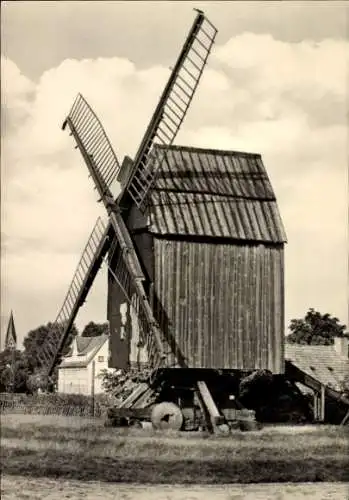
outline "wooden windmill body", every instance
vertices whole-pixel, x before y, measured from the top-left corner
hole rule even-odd
[[[134,204],[126,222],[151,285],[150,295],[155,317],[168,341],[172,354],[166,360],[167,367],[249,370],[267,369],[274,373],[282,373],[284,369],[283,350],[284,325],[283,266],[283,250],[285,236],[274,194],[260,155],[227,151],[171,146],[167,150],[151,191],[146,211],[141,213]],[[125,296],[114,277],[120,273],[117,255],[111,262],[108,290],[108,316],[111,332],[110,342],[111,366],[117,368],[140,366],[150,361],[135,320],[138,305],[126,301]]]
[[[201,77],[218,31],[199,10],[135,156],[132,160],[128,157],[120,164],[100,122],[84,98],[79,94],[63,125],[70,130],[108,215],[107,225],[98,220],[87,243],[56,321],[62,328],[46,340],[40,353],[41,364],[50,374],[57,364],[78,310],[84,302],[102,262],[108,264],[108,317],[110,324],[110,367],[127,369],[147,365],[158,377],[136,389],[117,409],[116,414],[131,417],[138,411],[149,410],[154,384],[164,384],[168,388],[162,394],[163,401],[170,399],[170,413],[165,409],[167,421],[179,428],[184,417],[173,401],[181,400],[183,385],[189,395],[189,407],[195,408],[193,394],[197,395],[201,412],[211,429],[225,418],[211,395],[213,390],[222,407],[227,407],[230,385],[221,378],[221,371],[267,369],[275,373],[283,373],[283,247],[285,238],[274,194],[260,155],[174,146],[173,142],[187,112]],[[118,178],[122,191],[114,198],[111,187]],[[162,422],[163,410],[155,408],[155,421]]]

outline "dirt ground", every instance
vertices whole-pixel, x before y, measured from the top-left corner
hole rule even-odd
[[[118,483],[67,481],[48,479],[35,479],[18,476],[3,475],[1,483],[1,500],[63,500],[67,499],[76,500],[186,500],[332,500],[349,500],[349,483],[274,483],[241,485],[199,486],[170,486],[138,485]]]

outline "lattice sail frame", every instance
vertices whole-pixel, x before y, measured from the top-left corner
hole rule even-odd
[[[68,124],[75,139],[78,147],[86,162],[101,197],[107,194],[111,197],[110,187],[117,177],[120,170],[120,164],[101,123],[95,113],[82,95],[78,94],[67,118],[64,122],[62,128],[64,130]]]
[[[140,147],[136,155],[133,167],[125,189],[139,209],[144,210],[148,193],[154,181],[158,169],[164,157],[164,148],[154,151],[153,145],[158,144],[169,147],[173,142],[185,117],[202,75],[218,31],[200,10],[198,14],[191,29],[158,104]],[[123,198],[124,192],[120,197]]]
[[[77,313],[84,301],[103,260],[109,248],[108,242],[109,236],[109,226],[99,217],[96,222],[85,246],[69,287],[61,308],[53,324],[58,328],[47,337],[38,354],[38,358],[42,366],[48,369],[49,374],[52,372],[58,357],[63,348],[72,326]]]

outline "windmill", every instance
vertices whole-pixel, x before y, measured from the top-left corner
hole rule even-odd
[[[266,368],[278,373],[283,371],[282,333],[283,311],[283,245],[285,239],[273,191],[259,155],[187,148],[173,145],[197,88],[218,31],[202,12],[198,12],[133,161],[127,156],[121,165],[99,120],[82,95],[78,95],[61,128],[70,130],[108,215],[107,225],[98,219],[89,238],[56,321],[62,328],[46,340],[39,355],[41,364],[51,374],[57,364],[70,329],[102,263],[106,262],[109,270],[108,317],[111,326],[112,366],[118,368],[130,367],[130,315],[135,321],[138,332],[137,343],[153,373],[150,383],[140,384],[120,406],[112,411],[112,416],[126,418],[142,418],[152,410],[155,426],[179,428],[183,425],[184,408],[189,409],[191,421],[196,407],[211,431],[230,419],[222,410],[229,407],[233,371]],[[163,386],[160,406],[151,407],[155,389]],[[115,200],[110,187],[117,178],[122,191]],[[152,219],[154,239],[146,232]],[[124,301],[127,311],[120,311]]]

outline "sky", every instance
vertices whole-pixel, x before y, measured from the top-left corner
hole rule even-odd
[[[218,29],[216,43],[189,112],[176,139],[177,144],[261,153],[276,194],[288,241],[285,251],[286,328],[292,318],[302,318],[310,307],[335,315],[344,323],[348,322],[348,172],[349,3],[344,2],[59,2],[6,2],[2,4],[1,34],[1,332],[3,340],[9,315],[12,308],[20,345],[29,330],[55,319],[62,303],[81,253],[97,217],[105,214],[72,139],[61,127],[77,93],[81,92],[100,118],[120,160],[125,154],[134,155],[165,83],[195,16],[194,8],[201,8]],[[103,267],[77,320],[80,330],[89,321],[106,321],[106,271]]]

